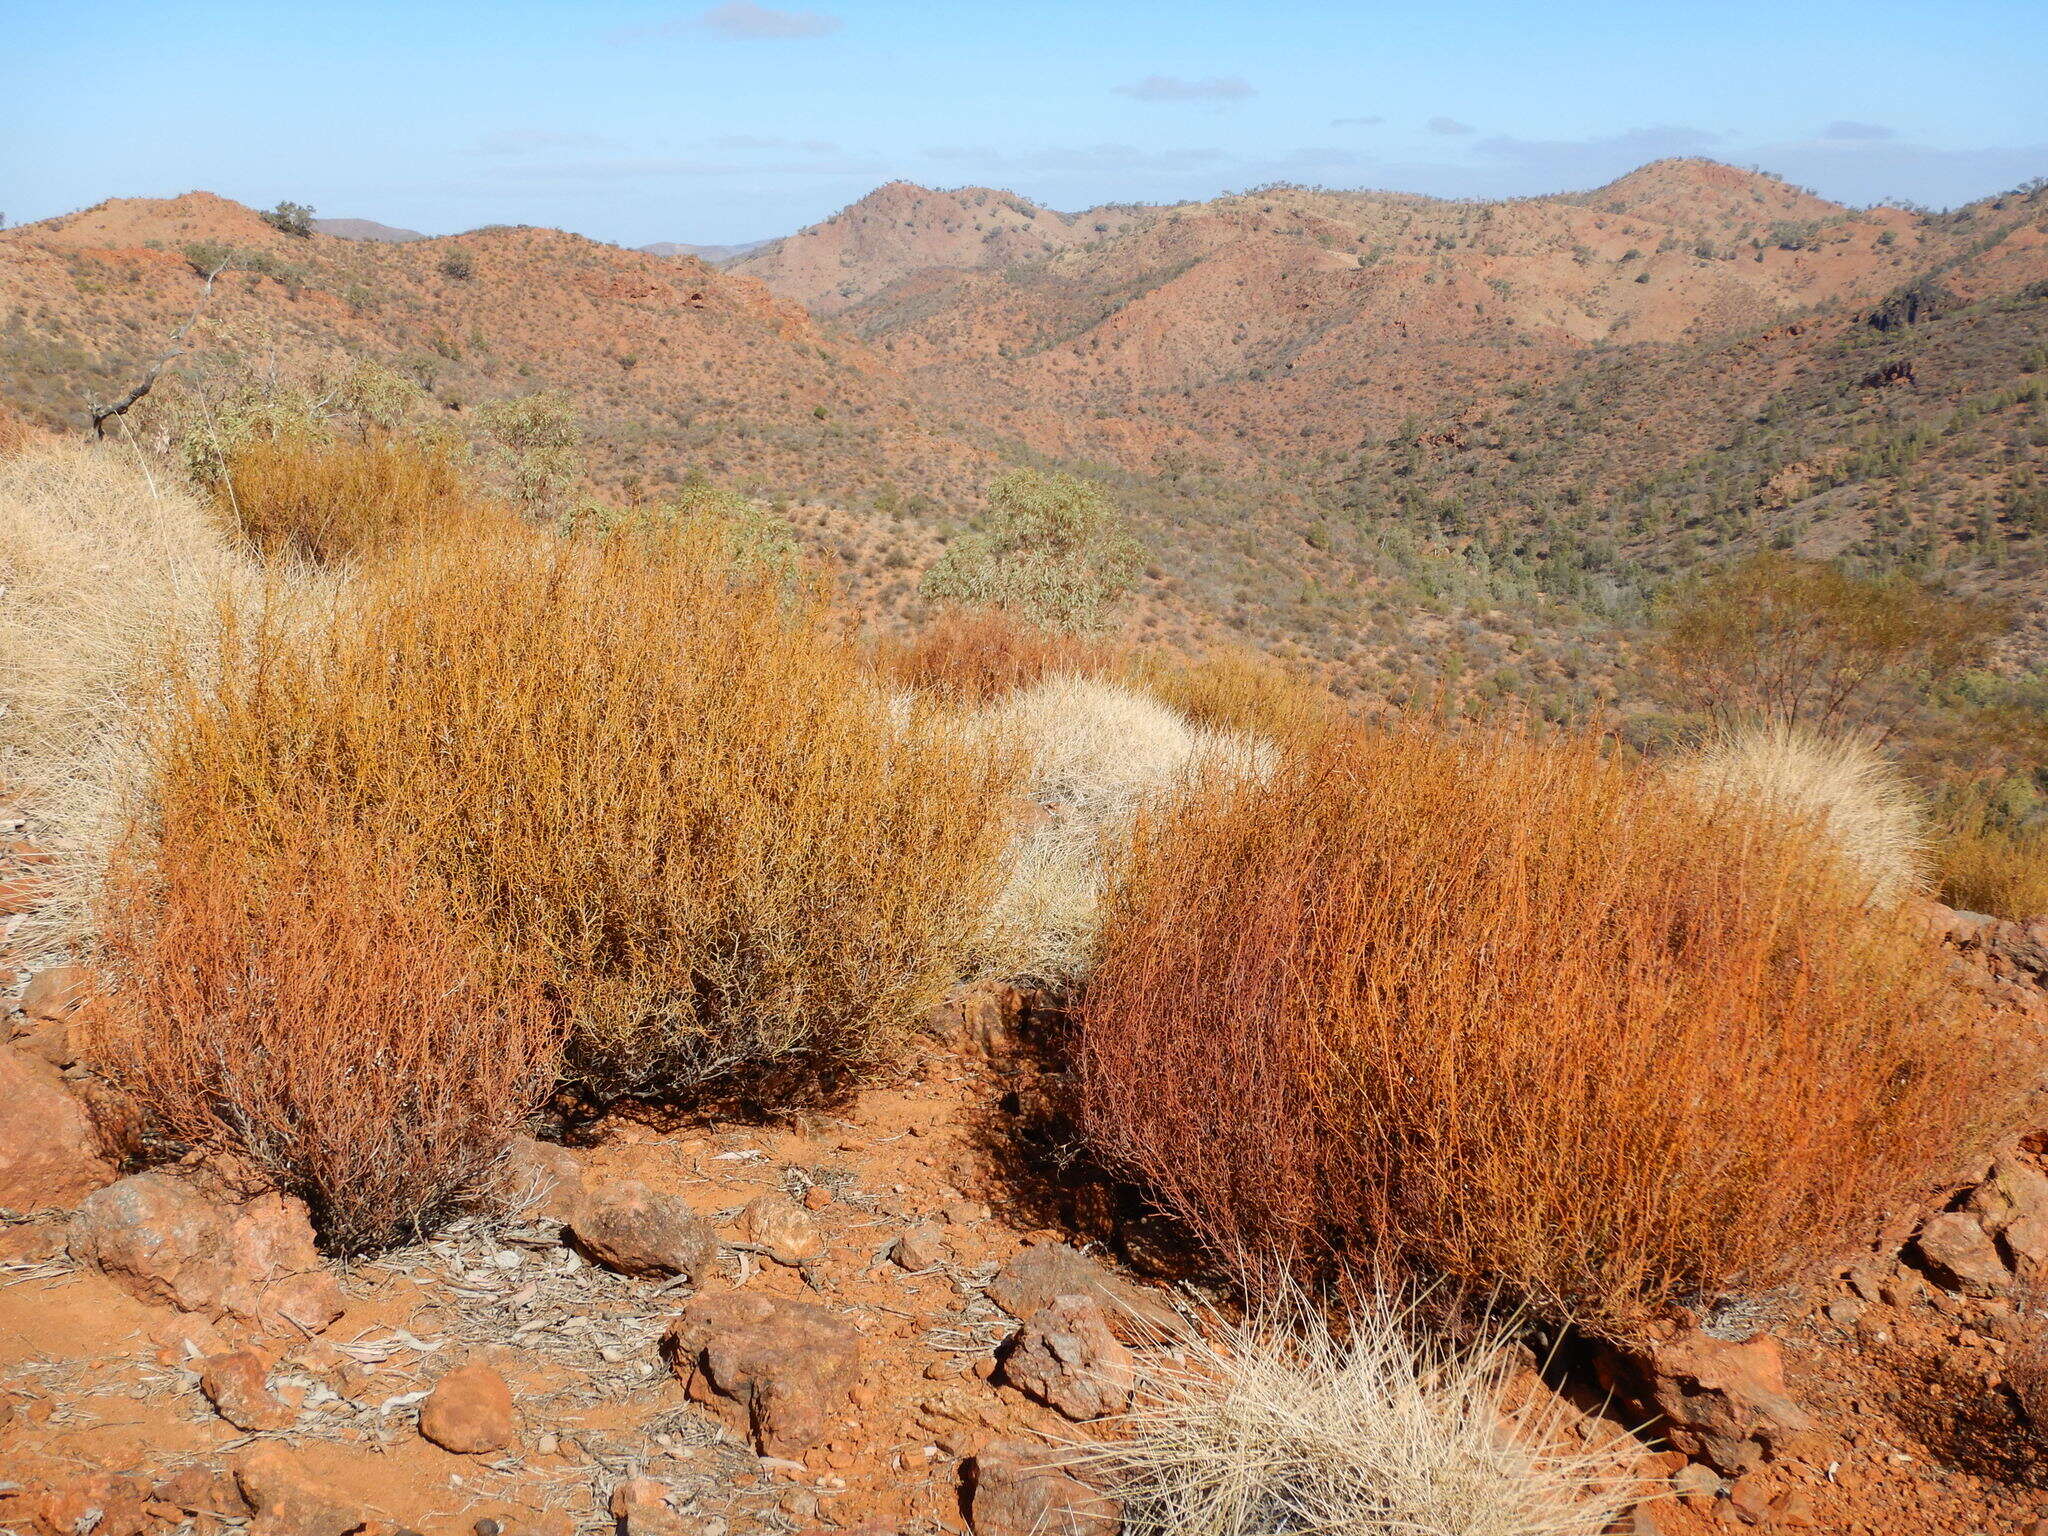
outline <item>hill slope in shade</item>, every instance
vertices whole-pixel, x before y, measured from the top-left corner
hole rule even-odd
[[[386,225],[372,220],[353,218],[323,218],[312,220],[312,227],[319,233],[346,239],[377,241],[391,243],[403,243],[430,238],[421,232],[405,228]]]
[[[771,244],[771,239],[738,244],[712,245],[699,245],[671,242],[658,242],[636,248],[642,253],[661,257],[692,256],[715,265],[728,263]]]

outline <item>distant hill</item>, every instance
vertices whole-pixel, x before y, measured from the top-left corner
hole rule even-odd
[[[0,235],[0,406],[33,422],[75,429],[85,396],[123,388],[194,305],[196,248],[245,252],[175,376],[245,377],[250,347],[310,370],[365,352],[424,378],[449,411],[544,387],[569,394],[588,423],[595,490],[645,498],[697,471],[774,499],[836,510],[804,526],[850,568],[852,587],[881,612],[913,601],[917,569],[1005,462],[1063,464],[1107,482],[1153,548],[1140,611],[1155,636],[1229,633],[1308,660],[1348,686],[1394,694],[1394,678],[1446,681],[1450,646],[1472,687],[1503,667],[1580,707],[1608,662],[1559,659],[1558,633],[1591,633],[1673,576],[1771,546],[1934,570],[2021,604],[2029,657],[2048,657],[2048,190],[2008,194],[1945,213],[1846,208],[1760,174],[1700,160],[1666,160],[1591,191],[1490,203],[1284,185],[1172,206],[1117,205],[1065,215],[1003,191],[886,185],[820,224],[714,265],[680,244],[634,252],[546,229],[502,228],[403,243],[280,234],[249,209],[207,194],[114,202]]]
[[[929,269],[976,270],[1042,260],[1067,249],[1117,233],[1133,221],[1134,209],[1098,209],[1080,214],[1058,213],[1011,192],[975,187],[940,192],[898,180],[887,184],[824,221],[766,245],[732,265],[820,314],[834,314],[876,294],[904,276]]]
[[[692,256],[714,265],[720,265],[763,248],[774,241],[765,239],[741,244],[717,245],[698,245],[670,242],[658,242],[637,248],[641,253],[661,257]]]
[[[318,232],[339,238],[394,243],[404,243],[430,238],[424,234],[410,229],[385,225],[371,220],[351,218],[313,219],[313,228]]]

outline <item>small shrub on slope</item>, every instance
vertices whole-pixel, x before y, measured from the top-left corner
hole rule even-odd
[[[1137,1408],[1117,1422],[1118,1438],[1079,1459],[1109,1474],[1130,1536],[1264,1536],[1273,1532],[1319,1532],[1337,1536],[1455,1533],[1459,1536],[1595,1536],[1648,1492],[1632,1469],[1641,1445],[1622,1433],[1580,1448],[1547,1392],[1522,1403],[1512,1389],[1503,1338],[1495,1334],[1462,1349],[1430,1339],[1382,1295],[1372,1295],[1340,1335],[1298,1299],[1206,1338],[1189,1332],[1173,1351],[1149,1354],[1142,1365]]]
[[[1673,766],[1680,780],[1721,805],[1730,817],[1767,816],[1805,828],[1820,845],[1833,851],[1875,904],[1888,905],[1927,885],[1926,821],[1922,799],[1879,751],[1853,738],[1829,737],[1781,723],[1750,724],[1721,732]]]
[[[1497,1288],[1545,1316],[1624,1333],[1669,1299],[1773,1285],[1856,1230],[1895,1191],[1942,1175],[2008,1103],[1989,1044],[1937,1012],[1935,941],[1877,914],[1800,828],[1727,817],[1685,788],[1587,745],[1416,728],[1327,739],[1292,753],[1260,784],[1210,784],[1175,816],[1144,820],[1111,897],[1081,1025],[1082,1117],[1098,1149],[1140,1176],[1202,1237],[1249,1272],[1347,1265]]]
[[[342,1252],[387,1246],[429,1230],[464,1204],[555,1078],[556,1032],[537,986],[506,974],[485,930],[434,876],[409,840],[367,830],[295,796],[294,815],[271,822],[264,838],[221,836],[206,784],[173,775],[142,860],[120,859],[108,893],[104,958],[119,987],[86,1047],[107,1073],[135,1093],[157,1138],[239,1158],[309,1203],[323,1241]]]
[[[1248,649],[1232,647],[1191,660],[1159,652],[1137,658],[1130,670],[1131,682],[1200,725],[1219,730],[1250,731],[1279,740],[1333,722],[1341,709],[1334,695],[1295,675],[1274,658]]]
[[[586,540],[517,533],[458,548],[431,545],[363,570],[353,602],[309,638],[269,625],[234,636],[233,659],[168,727],[163,792],[204,822],[193,835],[265,847],[312,808],[419,850],[429,876],[445,885],[567,1019],[570,1073],[591,1096],[696,1094],[773,1074],[810,1086],[873,1060],[954,981],[993,880],[1010,768],[1002,754],[970,749],[927,709],[891,713],[851,647],[824,636],[813,608],[781,582],[737,572],[705,530],[659,529]]]

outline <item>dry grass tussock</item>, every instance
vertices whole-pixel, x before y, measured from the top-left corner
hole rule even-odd
[[[1771,1286],[1847,1239],[1894,1194],[1941,1177],[1991,1130],[2024,1073],[1940,1009],[1934,938],[1877,910],[1801,827],[1731,815],[1666,777],[1583,741],[1446,733],[1422,725],[1330,738],[1290,753],[1261,783],[1209,782],[1170,818],[1142,819],[1109,907],[1080,1030],[1083,1125],[1102,1154],[1138,1175],[1215,1250],[1252,1271],[1273,1255],[1300,1273],[1340,1263],[1387,1277],[1429,1275],[1506,1293],[1541,1316],[1625,1334],[1668,1300]]]
[[[307,1198],[323,1241],[342,1252],[379,1247],[427,1232],[477,1194],[494,1162],[554,1080],[558,1038],[539,988],[501,964],[482,925],[430,871],[422,849],[386,830],[375,834],[302,796],[259,837],[218,837],[209,786],[174,777],[143,858],[117,857],[101,954],[120,983],[110,1009],[96,1015],[86,1050],[145,1107],[153,1135],[179,1149],[195,1147],[246,1162],[282,1188]]]
[[[1626,1434],[1584,1444],[1572,1436],[1556,1397],[1516,1391],[1502,1334],[1459,1349],[1423,1332],[1385,1296],[1368,1297],[1341,1334],[1290,1293],[1285,1303],[1206,1338],[1189,1333],[1177,1350],[1149,1356],[1141,1367],[1138,1406],[1117,1424],[1119,1439],[1077,1458],[1111,1477],[1131,1536],[1254,1536],[1293,1531],[1362,1536],[1456,1533],[1460,1536],[1594,1536],[1650,1491],[1631,1469],[1642,1447]]]
[[[1860,740],[1772,722],[1750,724],[1725,730],[1673,765],[1675,775],[1738,814],[1767,816],[1806,826],[1819,841],[1835,850],[1874,904],[1884,906],[1927,888],[1929,859],[1925,811],[1921,797],[1881,752]]]
[[[824,634],[817,605],[774,579],[736,570],[707,530],[653,527],[643,533],[567,539],[521,532],[462,546],[432,545],[360,569],[346,610],[309,636],[257,621],[227,638],[231,665],[192,678],[157,736],[161,806],[177,808],[182,833],[230,849],[276,845],[302,819],[337,816],[376,842],[413,850],[429,889],[443,888],[522,980],[541,987],[567,1023],[570,1077],[592,1097],[699,1094],[781,1073],[811,1085],[875,1060],[954,981],[994,881],[1012,770],[1006,755],[967,746],[931,708],[889,709],[852,648]]]
[[[966,730],[973,739],[1020,752],[1028,762],[1025,791],[1036,807],[1036,820],[1018,831],[1006,854],[1004,882],[992,905],[979,946],[981,966],[988,973],[1056,982],[1072,980],[1085,971],[1092,956],[1108,862],[1140,812],[1208,774],[1254,779],[1270,771],[1275,751],[1256,738],[1201,729],[1167,706],[1123,684],[1064,675],[1010,695],[967,717]]]
[[[479,498],[451,448],[389,433],[332,440],[288,434],[245,441],[227,452],[212,491],[217,511],[233,534],[262,556],[334,564],[392,552],[420,539],[479,536],[489,524],[510,520],[510,513]]]
[[[38,444],[0,462],[0,693],[0,782],[65,854],[58,867],[59,899],[36,915],[17,941],[36,951],[71,937],[144,768],[136,727],[139,707],[161,687],[165,647],[202,648],[216,631],[219,604],[245,602],[260,584],[259,572],[225,542],[205,507],[161,467],[146,465],[129,447],[67,441]]]

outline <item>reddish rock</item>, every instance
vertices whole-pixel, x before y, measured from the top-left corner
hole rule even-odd
[[[223,1418],[239,1429],[252,1432],[284,1429],[298,1422],[298,1405],[281,1397],[269,1387],[267,1362],[255,1349],[243,1348],[209,1357],[200,1363],[200,1389]]]
[[[53,1536],[138,1536],[150,1523],[145,1507],[150,1500],[148,1487],[133,1478],[117,1475],[91,1474],[48,1487],[35,1500],[35,1519]]]
[[[1662,1417],[1662,1438],[1689,1456],[1704,1459],[1727,1474],[1741,1474],[1758,1464],[1766,1451],[1782,1451],[1795,1437],[1811,1431],[1812,1421],[1787,1395],[1780,1342],[1765,1333],[1741,1342],[1722,1341],[1692,1328],[1626,1355],[1611,1351],[1595,1357],[1596,1368],[1606,1388],[1647,1415]]]
[[[711,1404],[723,1399],[744,1409],[756,1448],[766,1454],[788,1456],[800,1453],[821,1439],[834,1418],[848,1411],[860,1373],[860,1339],[854,1325],[816,1305],[757,1294],[727,1292],[693,1297],[669,1330],[665,1345],[674,1369],[694,1399]]]
[[[66,1019],[97,992],[97,979],[88,967],[71,965],[48,968],[31,977],[18,1004],[19,1010],[26,1019],[37,1022],[58,1022]]]
[[[1027,1248],[1003,1266],[987,1287],[987,1295],[1015,1317],[1025,1320],[1063,1296],[1081,1295],[1097,1303],[1121,1336],[1129,1338],[1151,1332],[1171,1332],[1178,1320],[1160,1297],[1125,1279],[1093,1259],[1064,1244]]]
[[[2021,1281],[2036,1285],[2048,1280],[2048,1177],[2034,1157],[2012,1147],[1997,1157],[1990,1177],[1972,1193],[1970,1204],[1986,1231],[1998,1240]]]
[[[159,1170],[123,1179],[94,1193],[80,1207],[69,1244],[74,1258],[111,1276],[140,1297],[211,1316],[230,1315],[270,1330],[290,1325],[315,1331],[333,1321],[343,1309],[337,1286],[321,1267],[305,1205],[294,1198],[271,1192],[237,1203],[202,1190],[193,1181]]]
[[[352,1500],[315,1477],[302,1465],[296,1453],[273,1441],[249,1448],[235,1464],[235,1481],[253,1516],[249,1529],[250,1536],[346,1536],[362,1522],[365,1512]]]
[[[2012,1278],[1995,1243],[1976,1215],[1963,1211],[1935,1214],[1924,1223],[1914,1245],[1935,1279],[1962,1294],[1982,1298],[1994,1296],[2010,1287]]]
[[[971,1471],[969,1517],[975,1536],[1116,1536],[1121,1522],[1118,1504],[1070,1473],[1058,1451],[1028,1440],[999,1440],[988,1445],[974,1457]]]
[[[512,1393],[500,1372],[474,1361],[444,1375],[420,1404],[419,1426],[422,1436],[447,1450],[461,1454],[479,1454],[502,1450],[512,1445],[516,1436]]]
[[[649,1277],[684,1275],[700,1282],[709,1276],[718,1251],[718,1240],[711,1226],[676,1197],[658,1194],[637,1180],[622,1180],[591,1191],[568,1225],[576,1242],[594,1260],[621,1273]]]
[[[573,1225],[588,1196],[582,1162],[570,1149],[523,1135],[514,1138],[498,1169],[498,1183],[505,1209],[516,1218]]]
[[[22,1213],[71,1208],[118,1178],[118,1170],[107,1160],[86,1108],[67,1088],[53,1067],[10,1050],[0,1050],[0,1208]]]
[[[157,1483],[153,1491],[154,1500],[190,1513],[206,1513],[227,1518],[245,1518],[249,1513],[249,1507],[233,1475],[228,1472],[196,1466],[187,1466],[177,1470]]]
[[[927,1222],[909,1228],[900,1235],[890,1249],[890,1258],[903,1269],[914,1272],[932,1269],[948,1261],[952,1257],[941,1228],[935,1224]]]
[[[1073,1420],[1090,1420],[1123,1411],[1129,1405],[1135,1382],[1135,1364],[1131,1351],[1118,1341],[1099,1305],[1085,1296],[1066,1295],[1030,1316],[1003,1364],[1003,1377],[1028,1395],[1051,1406]]]
[[[792,1267],[801,1267],[816,1261],[825,1251],[825,1239],[816,1221],[809,1211],[784,1195],[769,1194],[755,1198],[741,1213],[738,1228],[742,1240],[777,1263]]]

